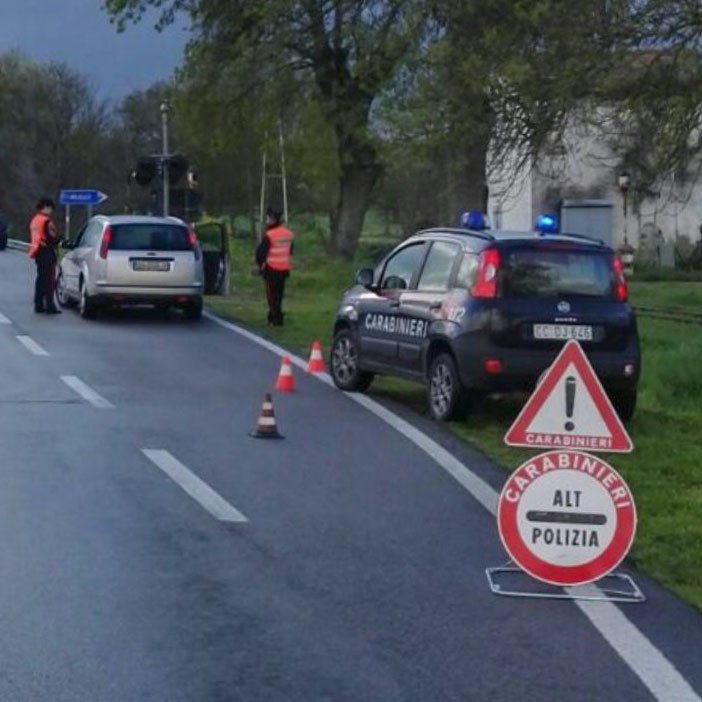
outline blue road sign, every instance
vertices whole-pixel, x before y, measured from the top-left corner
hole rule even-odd
[[[61,205],[96,205],[101,203],[108,199],[107,195],[97,190],[87,189],[75,189],[71,190],[61,190],[59,200]]]

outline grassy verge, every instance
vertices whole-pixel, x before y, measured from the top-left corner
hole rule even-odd
[[[685,308],[691,312],[702,312],[702,282],[641,282],[631,281],[630,286],[631,297],[634,305],[661,307]]]
[[[639,514],[639,532],[629,560],[702,611],[702,444],[700,440],[702,417],[702,328],[643,318],[639,320],[644,358],[639,407],[630,428],[636,451],[629,456],[611,456],[611,463],[624,474],[636,497]],[[355,270],[368,261],[371,246],[376,254],[383,244],[377,238],[365,237],[359,258],[355,263],[330,262],[323,252],[318,238],[298,237],[296,269],[290,279],[284,307],[287,313],[285,328],[265,327],[266,309],[261,278],[249,274],[254,243],[236,239],[233,251],[235,266],[231,296],[208,299],[211,308],[259,330],[269,338],[298,353],[307,354],[314,338],[328,347],[334,310],[342,291],[349,286]],[[508,470],[514,469],[531,452],[506,447],[501,440],[524,399],[510,397],[486,402],[465,422],[449,424],[450,429]],[[702,283],[636,283],[631,284],[633,304],[700,307],[702,303]],[[424,412],[424,389],[397,379],[381,378],[373,386],[374,392],[405,402],[419,412]]]

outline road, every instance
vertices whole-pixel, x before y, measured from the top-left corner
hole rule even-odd
[[[484,568],[505,562],[493,516],[422,448],[360,404],[297,370],[298,393],[273,398],[284,441],[256,441],[248,436],[279,367],[279,357],[211,319],[195,324],[142,312],[116,313],[88,323],[71,310],[53,318],[31,312],[32,267],[20,252],[0,254],[0,389],[0,530],[0,701],[15,701],[345,701],[694,700],[702,693],[702,618],[645,577],[636,575],[649,600],[645,604],[617,606],[496,597],[487,590]],[[505,474],[422,418],[406,416],[491,489],[500,487]],[[221,499],[215,504],[195,488],[196,500],[163,470],[191,471]]]

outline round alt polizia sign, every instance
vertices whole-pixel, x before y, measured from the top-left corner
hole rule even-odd
[[[636,529],[636,511],[633,497],[623,478],[608,464],[596,456],[581,452],[564,450],[544,453],[529,460],[516,469],[507,481],[500,495],[497,515],[500,538],[512,560],[534,578],[555,585],[578,585],[595,581],[610,573],[625,557],[633,542]]]

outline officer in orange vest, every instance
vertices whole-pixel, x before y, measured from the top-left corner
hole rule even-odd
[[[57,260],[58,232],[51,218],[55,209],[54,201],[47,198],[42,198],[37,205],[37,211],[30,224],[30,232],[31,238],[29,252],[29,257],[35,260],[37,271],[35,287],[34,308],[36,313],[42,313],[57,314],[61,312],[54,303],[55,281],[55,273]]]
[[[274,326],[282,326],[284,321],[282,305],[285,283],[292,267],[292,259],[294,234],[283,225],[281,213],[270,208],[267,212],[266,231],[263,238],[256,251],[256,260],[265,282],[267,299],[269,308],[268,323]]]

